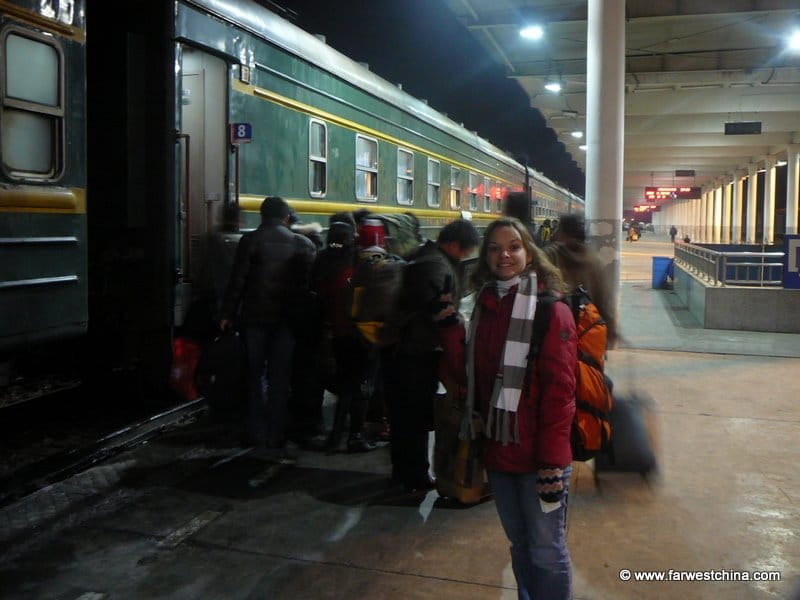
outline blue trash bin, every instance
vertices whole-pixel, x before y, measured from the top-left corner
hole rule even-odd
[[[673,257],[654,256],[652,259],[652,289],[660,289],[665,288],[669,277],[671,277],[673,273]]]

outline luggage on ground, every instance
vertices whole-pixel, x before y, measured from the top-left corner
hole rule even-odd
[[[434,469],[436,476],[436,488],[440,496],[453,499],[463,504],[473,504],[490,495],[490,492],[481,455],[481,445],[482,435],[477,435],[475,439],[459,439],[459,432],[461,428],[465,409],[464,402],[448,390],[446,394],[437,394],[435,410],[435,428]],[[476,432],[481,432],[481,421],[479,416],[474,415],[474,423]]]
[[[195,382],[199,394],[206,398],[212,410],[221,414],[233,415],[241,411],[243,403],[243,389],[244,347],[239,333],[233,330],[227,330],[219,335],[204,346],[195,373]]]
[[[636,472],[645,477],[657,471],[658,465],[656,449],[656,432],[652,398],[636,393],[615,396],[614,405],[610,413],[610,420],[614,433],[609,452],[598,455],[595,462],[595,470],[602,471]]]

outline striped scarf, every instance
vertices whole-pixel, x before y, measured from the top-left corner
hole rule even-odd
[[[537,278],[534,272],[522,274],[513,303],[512,312],[500,363],[500,369],[495,380],[485,427],[486,436],[506,444],[510,442],[519,443],[519,426],[516,417],[527,367],[528,358],[537,298]],[[467,383],[467,415],[471,415],[474,406],[475,384],[474,377],[475,355],[475,342],[477,327],[481,314],[481,305],[477,302],[470,321],[468,346]],[[461,437],[476,437],[470,418],[468,423],[462,425]],[[477,297],[481,295],[484,288],[496,285],[490,282],[482,288]]]

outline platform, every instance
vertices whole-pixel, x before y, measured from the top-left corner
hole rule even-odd
[[[492,500],[467,508],[445,503],[434,492],[410,497],[390,482],[389,448],[358,455],[301,452],[297,466],[270,474],[265,463],[241,454],[234,437],[216,425],[198,422],[123,455],[41,495],[38,506],[23,503],[1,514],[0,527],[8,528],[28,510],[50,511],[52,517],[27,534],[21,528],[0,561],[0,586],[4,598],[82,598],[457,599],[516,599],[507,545]],[[668,244],[645,239],[622,247],[621,322],[623,344],[609,355],[608,368],[617,385],[648,393],[656,401],[661,477],[650,486],[634,474],[602,474],[598,490],[586,464],[575,465],[568,517],[568,542],[574,566],[574,597],[579,600],[659,599],[788,598],[800,583],[800,478],[795,467],[800,460],[800,377],[800,336],[704,330],[673,300],[674,292],[650,288],[649,257],[666,253]],[[623,572],[704,572],[730,578],[778,572],[782,581],[704,581],[638,582],[619,579]],[[64,511],[59,496],[78,498]]]

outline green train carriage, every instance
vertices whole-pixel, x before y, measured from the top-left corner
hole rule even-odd
[[[136,389],[163,391],[169,378],[175,332],[184,322],[202,263],[201,240],[220,223],[224,206],[237,203],[244,209],[243,230],[258,226],[258,205],[267,194],[284,196],[304,220],[326,221],[333,212],[366,208],[377,213],[414,212],[430,237],[447,221],[466,214],[481,228],[501,212],[503,199],[512,190],[532,189],[532,210],[537,192],[562,201],[566,193],[475,134],[250,0],[93,0],[42,2],[1,0],[4,33],[13,19],[39,30],[49,28],[61,54],[62,104],[39,111],[54,121],[52,155],[63,167],[21,182],[4,170],[0,195],[4,288],[9,281],[67,277],[49,287],[24,286],[3,296],[2,342],[12,354],[27,350],[31,340],[85,335],[88,353],[65,353],[90,372],[128,372],[136,378]],[[19,109],[5,94],[2,114]],[[47,237],[42,250],[26,240]],[[58,23],[69,14],[73,24]],[[8,316],[23,311],[26,319]],[[23,320],[28,330],[17,332]]]
[[[86,333],[88,326],[86,164],[84,159],[86,146],[85,83],[85,27],[82,2],[2,0],[0,4],[0,67],[2,74],[0,85],[0,229],[0,385],[11,379],[10,362],[23,351],[78,338]]]

